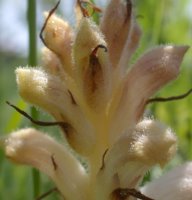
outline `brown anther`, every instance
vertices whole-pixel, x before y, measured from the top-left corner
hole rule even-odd
[[[179,100],[183,99],[190,95],[192,93],[192,89],[189,90],[185,93],[181,95],[168,97],[167,98],[161,97],[151,98],[147,100],[146,104],[157,102],[165,102]]]
[[[138,199],[145,200],[155,200],[144,195],[140,192],[133,188],[129,189],[130,188],[118,188],[116,189],[112,192],[112,199],[115,200],[125,200],[130,196],[134,197]]]
[[[108,51],[106,46],[105,46],[101,44],[97,46],[96,46],[91,53],[91,56],[96,56],[97,52],[99,48],[103,48],[105,51],[106,53]]]
[[[56,187],[49,190],[49,191],[41,195],[34,200],[41,200],[48,196],[52,193],[54,192],[58,192],[58,189]]]
[[[103,170],[105,166],[105,157],[109,149],[106,149],[102,157],[102,164],[100,170]]]
[[[59,0],[55,6],[50,10],[48,15],[41,29],[39,36],[41,40],[46,47],[51,50],[50,47],[48,47],[43,37],[43,33],[46,27],[49,20],[52,15],[56,10],[58,7],[60,3],[60,0]]]
[[[55,172],[57,170],[58,166],[54,158],[54,155],[51,155],[51,159]]]
[[[63,127],[67,128],[65,127],[69,127],[68,123],[64,122],[47,122],[34,120],[32,117],[22,110],[16,106],[7,101],[6,102],[7,104],[15,109],[15,110],[28,119],[33,123],[37,125],[44,126],[59,126],[63,128]]]

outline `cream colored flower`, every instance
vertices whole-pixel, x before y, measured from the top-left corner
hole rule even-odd
[[[44,32],[44,40],[47,47],[43,49],[43,66],[38,68],[24,68],[20,67],[16,70],[17,82],[20,94],[24,100],[47,111],[58,121],[65,122],[66,126],[62,128],[62,132],[73,149],[77,151],[79,155],[86,158],[88,167],[85,169],[81,163],[66,146],[45,134],[34,129],[23,129],[10,134],[5,141],[5,150],[8,157],[18,163],[32,165],[50,176],[63,196],[68,200],[87,200],[132,199],[132,194],[123,198],[119,192],[121,188],[138,188],[141,181],[146,172],[153,166],[158,164],[162,167],[172,158],[176,151],[176,137],[172,131],[164,125],[157,121],[149,119],[142,119],[143,113],[147,100],[151,96],[170,81],[178,76],[181,62],[188,47],[168,45],[158,47],[150,50],[142,56],[131,67],[129,62],[138,45],[141,34],[141,30],[136,22],[132,9],[132,4],[130,0],[125,2],[118,0],[111,0],[103,15],[100,25],[98,26],[88,17],[82,17],[77,23],[77,30],[73,30],[68,23],[53,14],[47,22]],[[162,199],[175,199],[170,196]]]
[[[184,200],[191,200],[192,194],[192,163],[190,162],[189,162],[177,167],[171,171],[167,173],[160,178],[141,188],[141,191],[145,194],[157,200],[165,199]]]

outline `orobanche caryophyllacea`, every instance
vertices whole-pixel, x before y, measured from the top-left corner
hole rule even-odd
[[[31,165],[49,176],[54,182],[59,193],[67,200],[129,200],[134,199],[153,200],[190,200],[192,196],[192,163],[187,163],[174,169],[159,179],[139,188],[145,174],[155,165],[165,166],[175,154],[177,149],[177,137],[171,129],[157,120],[143,116],[144,110],[147,104],[157,101],[173,100],[185,97],[190,91],[182,96],[168,98],[150,99],[157,91],[179,75],[179,67],[189,46],[162,45],[147,51],[132,65],[130,61],[138,46],[142,34],[134,13],[133,5],[131,0],[110,0],[108,6],[104,9],[100,9],[91,2],[78,0],[75,8],[76,18],[75,28],[71,27],[68,23],[54,14],[59,3],[49,12],[45,13],[46,19],[40,35],[41,39],[45,46],[42,50],[43,66],[34,68],[28,67],[20,67],[16,69],[16,78],[19,92],[22,98],[29,103],[43,109],[54,117],[55,122],[49,123],[36,121],[17,107],[9,103],[13,107],[27,117],[34,123],[41,125],[58,125],[70,146],[78,153],[79,157],[73,154],[67,145],[54,139],[46,134],[33,128],[27,128],[15,131],[9,135],[3,140],[6,156],[17,163]],[[91,18],[92,13],[102,13],[102,17],[98,26]],[[86,167],[80,162],[80,157],[84,157],[87,162]]]

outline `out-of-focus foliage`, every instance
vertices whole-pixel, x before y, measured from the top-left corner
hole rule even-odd
[[[183,44],[192,45],[192,37],[191,33],[192,27],[192,19],[190,19],[190,12],[186,10],[192,2],[191,0],[163,0],[159,1],[149,0],[134,0],[134,7],[138,17],[138,19],[143,31],[142,41],[139,49],[137,52],[136,57],[146,49],[161,44],[173,43],[174,44]],[[186,160],[192,159],[192,96],[191,96],[179,101],[153,104],[149,106],[149,113],[159,120],[164,122],[174,129],[178,136],[179,140],[179,149],[178,154],[169,167],[177,164]],[[7,99],[21,108],[26,109],[26,105],[19,97],[17,92],[14,71],[17,66],[23,66],[27,65],[26,59],[20,58],[9,53],[0,53],[0,111],[0,132],[1,136],[8,133],[12,130],[16,129],[20,126],[24,126],[29,125],[28,121],[23,121],[21,116],[4,103]],[[13,199],[14,200],[32,200],[32,193],[31,172],[29,168],[14,165],[5,158],[3,152],[0,150],[0,199],[5,200]],[[192,54],[192,50],[189,50],[182,65],[181,74],[179,78],[157,94],[159,96],[170,96],[182,94],[192,87],[192,58],[190,55]],[[44,176],[42,186],[42,193],[47,191],[53,186]],[[51,196],[45,199],[49,200],[57,199],[53,193]],[[158,175],[159,170],[157,167],[152,174]]]

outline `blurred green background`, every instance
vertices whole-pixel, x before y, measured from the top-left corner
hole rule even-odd
[[[191,46],[192,42],[192,0],[163,0],[159,1],[149,0],[134,0],[134,7],[138,21],[142,28],[143,34],[140,46],[136,54],[138,56],[147,49],[162,44],[186,44]],[[21,26],[13,25],[10,17],[9,24],[2,30],[0,34],[9,35],[9,37],[0,38],[0,127],[0,133],[2,137],[10,132],[19,128],[28,126],[31,124],[6,104],[5,101],[8,100],[29,112],[30,110],[18,95],[17,90],[14,72],[17,66],[26,66],[28,63],[28,39],[23,35],[23,43],[21,40],[20,45],[11,45],[12,37],[17,39],[16,35],[10,27],[15,26],[15,31]],[[165,170],[192,158],[192,95],[180,101],[161,103],[157,103],[149,106],[148,111],[157,119],[167,124],[177,133],[179,140],[178,153],[171,163],[167,166]],[[33,178],[31,168],[22,166],[15,165],[6,159],[2,150],[0,150],[0,199],[4,200],[8,200],[12,199],[16,200],[33,199]],[[190,49],[187,53],[182,64],[180,77],[165,88],[160,91],[157,96],[169,96],[182,94],[192,87],[192,50]],[[37,34],[43,24],[43,18],[42,11],[51,9],[56,3],[56,1],[46,0],[37,2]],[[59,12],[72,23],[74,22],[74,13],[72,13],[72,5],[75,3],[71,0],[62,0]],[[27,10],[28,2],[26,1],[23,9],[18,10],[20,23],[23,24],[23,29],[27,35]],[[42,175],[41,194],[54,187],[47,177]],[[146,178],[146,181],[153,177],[159,176],[162,172],[157,166]],[[0,0],[0,13],[5,9],[4,4],[7,0]],[[95,1],[96,5],[105,6],[107,1]],[[40,56],[40,50],[41,44],[38,39],[37,52],[38,59]],[[53,194],[45,199],[59,199],[58,194]],[[9,6],[13,5],[20,1],[9,0]],[[4,12],[4,17],[9,19],[10,12]],[[48,118],[45,116],[40,114],[40,118]],[[22,30],[16,34],[22,34]],[[40,58],[37,62],[40,63]],[[35,13],[33,9],[31,11]]]

